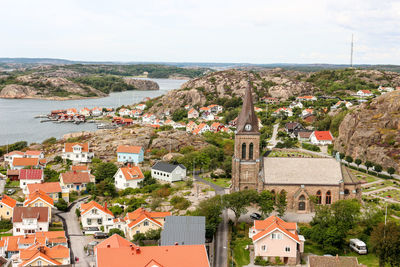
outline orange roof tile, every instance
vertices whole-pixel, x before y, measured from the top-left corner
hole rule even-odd
[[[10,152],[4,155],[5,156],[20,155],[22,156],[26,154],[25,153],[20,151],[13,151],[11,152]]]
[[[29,234],[25,236],[3,236],[0,242],[0,246],[3,247],[5,243],[6,245],[7,243],[7,250],[10,251],[16,251],[20,250],[18,244],[34,244],[35,242],[44,245],[46,244],[46,240],[50,241],[58,241],[53,243],[65,243],[67,242],[66,238],[65,233],[64,231],[52,231],[50,232],[37,232],[34,234]]]
[[[274,221],[278,221],[285,229],[292,230],[296,230],[297,228],[297,224],[294,222],[286,222],[280,218],[276,216],[271,216],[263,220],[255,220],[254,223],[254,228],[258,230],[263,230],[270,226]]]
[[[37,190],[40,190],[46,193],[46,194],[53,193],[57,193],[62,192],[61,187],[59,182],[48,182],[46,183],[28,184],[27,187],[30,194]]]
[[[71,166],[71,171],[88,171],[88,166],[84,165],[75,165]]]
[[[298,235],[293,233],[289,232],[287,228],[284,228],[287,226],[291,228],[295,226],[291,223],[287,223],[277,217],[273,216],[272,216],[268,218],[267,218],[266,222],[270,222],[270,224],[262,231],[258,233],[252,237],[253,241],[255,242],[261,238],[269,234],[277,229],[278,229],[283,233],[294,240],[295,241],[299,243],[300,241]],[[295,230],[293,229],[288,229],[291,230]]]
[[[149,212],[142,208],[139,208],[134,211],[129,213],[127,213],[127,215],[124,219],[131,222],[128,225],[130,228],[147,218],[148,219],[161,226],[162,226],[161,223],[153,219],[154,218],[162,218],[167,216],[171,216],[171,212]]]
[[[3,195],[0,201],[0,203],[4,204],[11,208],[13,208],[17,205],[16,204],[17,201],[10,197],[6,195]]]
[[[82,152],[88,152],[89,150],[89,144],[87,143],[65,143],[64,146],[65,152],[73,152],[73,148],[75,145],[79,145],[82,146]]]
[[[91,179],[90,178],[90,174],[87,172],[82,172],[70,171],[68,172],[62,173],[61,176],[65,184],[72,184],[89,183]]]
[[[93,208],[96,208],[101,211],[112,216],[114,216],[112,212],[107,208],[102,206],[96,202],[94,201],[90,201],[89,203],[85,203],[81,204],[80,208],[82,216],[84,214]]]
[[[45,192],[38,189],[37,190],[30,194],[26,200],[25,199],[24,205],[27,206],[34,202],[39,198],[53,206],[54,204],[54,200],[45,193]]]
[[[139,154],[142,149],[142,147],[140,146],[135,146],[123,145],[119,145],[117,149],[117,153],[130,153]]]
[[[331,131],[314,131],[314,134],[317,140],[333,140],[333,137],[331,133],[329,132]]]
[[[99,243],[99,244],[95,246],[95,250],[99,248],[108,248],[106,247],[113,248],[132,247],[136,247],[136,245],[117,234],[113,234],[112,236]]]
[[[37,158],[14,158],[12,164],[14,166],[38,166],[39,164],[39,159]]]
[[[42,151],[28,150],[25,152],[25,155],[30,155],[35,156],[33,155],[38,156],[42,154]]]
[[[127,166],[129,167],[124,167],[120,168],[126,180],[133,180],[144,179],[144,176],[139,166]]]

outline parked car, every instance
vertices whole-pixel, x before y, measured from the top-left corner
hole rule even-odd
[[[101,232],[97,232],[95,233],[94,234],[94,238],[96,239],[100,239],[107,238],[108,236],[108,234]]]
[[[362,241],[358,239],[350,239],[350,243],[349,245],[351,249],[352,249],[359,254],[367,254],[367,249],[366,244]]]
[[[7,195],[11,195],[15,193],[17,191],[14,189],[8,189],[6,192]]]
[[[258,213],[252,213],[250,216],[251,219],[255,220],[259,220],[263,217]]]

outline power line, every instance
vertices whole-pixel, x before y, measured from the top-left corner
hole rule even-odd
[[[351,44],[351,49],[350,62],[350,66],[352,69],[353,65],[353,45],[354,47],[353,40],[353,35],[352,33]]]

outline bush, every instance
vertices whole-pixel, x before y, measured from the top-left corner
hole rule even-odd
[[[4,220],[0,220],[0,229],[3,231],[7,231],[13,228],[13,224],[12,224],[11,220],[10,220],[2,219]]]
[[[302,143],[302,148],[312,151],[319,152],[321,151],[319,147],[316,145],[315,145],[308,143]]]
[[[266,266],[270,264],[269,262],[264,259],[260,256],[257,256],[254,261],[254,263],[255,265]]]
[[[59,156],[55,156],[54,159],[54,161],[57,163],[62,163],[63,161],[62,157],[58,155]]]
[[[174,207],[175,209],[184,210],[188,208],[191,204],[191,202],[183,197],[177,196],[175,196],[171,198],[170,202]]]
[[[62,199],[59,199],[57,203],[56,202],[55,207],[57,207],[58,210],[64,211],[64,212],[68,210],[68,204],[65,200],[61,198]]]
[[[58,141],[57,140],[55,137],[51,137],[49,138],[44,140],[44,141],[41,143],[45,145],[46,144],[50,144],[48,145],[53,144],[54,144]]]
[[[114,234],[117,234],[124,238],[125,238],[125,235],[123,231],[117,228],[112,228],[111,230],[110,228],[108,235],[111,236]]]
[[[80,209],[78,208],[76,208],[75,212],[77,217],[79,218],[81,215]]]

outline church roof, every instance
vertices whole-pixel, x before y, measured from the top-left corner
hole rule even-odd
[[[264,157],[264,184],[302,184],[306,185],[309,184],[332,185],[338,185],[343,178],[340,163],[332,158],[288,158]]]
[[[249,134],[254,133],[252,134],[257,134],[259,130],[258,124],[258,120],[254,110],[254,108],[252,96],[252,92],[250,82],[249,82],[248,86],[245,92],[242,109],[238,117],[237,126],[237,133],[244,133]],[[252,127],[253,128],[249,131],[245,131],[244,126],[249,123]]]

